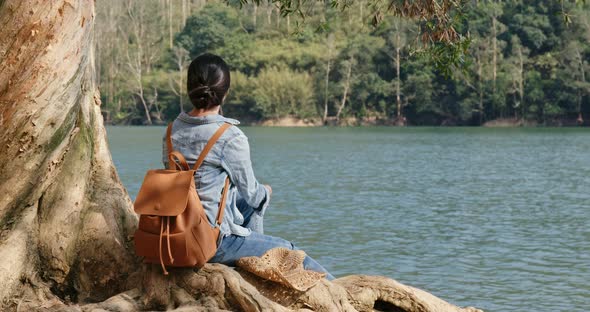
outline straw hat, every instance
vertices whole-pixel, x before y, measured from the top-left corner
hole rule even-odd
[[[304,269],[303,264],[306,254],[303,250],[292,250],[280,247],[268,250],[265,254],[260,257],[248,257],[240,258],[237,262],[238,266],[247,271],[265,279],[276,282],[293,289],[301,291],[305,291],[319,282],[327,274]]]

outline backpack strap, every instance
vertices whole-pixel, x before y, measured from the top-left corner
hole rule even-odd
[[[197,170],[203,162],[205,158],[217,141],[228,128],[233,125],[229,123],[224,123],[213,135],[209,140],[193,166],[192,170]],[[182,167],[188,170],[188,165],[182,154],[173,150],[171,139],[172,122],[170,123],[167,129],[166,140],[169,157],[169,169],[174,169],[178,166],[174,158],[178,159]],[[220,201],[218,214],[216,220],[216,226],[221,226],[227,198],[230,182],[229,176],[225,179],[225,184],[222,193],[221,201]]]
[[[209,140],[201,153],[195,163],[192,169],[197,170],[200,166],[209,152],[212,148],[216,142],[221,136],[231,125],[230,123],[224,123],[213,135]]]
[[[168,153],[171,153],[173,150],[173,148],[171,140],[171,132],[173,123],[172,122],[168,124],[166,135],[166,139],[167,149]]]
[[[176,151],[173,151],[168,154],[169,160],[169,169],[185,170],[189,170],[190,168],[184,157],[180,152]]]
[[[168,169],[177,170],[175,169],[182,170],[189,170],[189,167],[184,156],[180,152],[173,150],[171,138],[171,132],[173,123],[169,123],[166,133],[166,141],[169,161],[168,164]],[[176,162],[175,157],[178,161],[178,163]],[[180,162],[180,167],[178,164]]]
[[[203,162],[206,156],[210,151],[214,145],[217,141],[228,128],[233,125],[229,123],[224,123],[213,135],[209,140],[203,150],[199,156],[192,169],[197,170]],[[230,181],[229,176],[225,179],[225,183],[220,201],[218,214],[216,220],[216,226],[221,226],[227,198],[229,187]]]
[[[219,206],[219,210],[218,215],[216,221],[216,226],[221,226],[225,207],[226,205],[227,194],[228,192],[230,181],[229,176],[228,176],[225,181],[224,189],[223,190],[221,200]]]

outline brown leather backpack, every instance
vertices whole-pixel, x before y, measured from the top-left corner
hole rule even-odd
[[[208,153],[219,138],[231,124],[225,122],[209,140],[192,168],[189,167],[185,159],[181,153],[173,150],[170,136],[172,124],[168,125],[166,137],[169,154],[168,169],[154,169],[147,172],[134,204],[134,211],[140,215],[138,228],[134,236],[136,254],[143,257],[146,263],[161,263],[164,274],[168,274],[165,266],[186,267],[201,267],[216,254],[219,230],[222,220],[229,187],[229,176],[226,180],[222,193],[215,228],[210,225],[196,190],[194,179],[194,173],[200,166]]]

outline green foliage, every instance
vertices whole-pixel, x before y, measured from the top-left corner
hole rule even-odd
[[[227,99],[223,106],[223,111],[226,115],[240,118],[244,118],[248,120],[258,120],[262,118],[260,111],[256,107],[256,102],[253,96],[253,84],[251,79],[246,75],[239,71],[231,73],[231,85]]]
[[[184,91],[182,76],[191,58],[203,52],[211,52],[222,56],[232,67],[232,82],[229,95],[223,108],[226,115],[246,121],[288,117],[322,119],[326,108],[328,118],[341,117],[389,121],[400,115],[413,125],[480,125],[488,121],[501,118],[527,119],[551,125],[554,120],[575,120],[580,113],[590,119],[590,10],[586,4],[576,4],[572,1],[482,1],[466,3],[458,14],[451,14],[449,22],[457,29],[457,38],[423,45],[423,34],[439,30],[436,19],[416,21],[383,14],[375,28],[364,18],[374,13],[359,2],[339,2],[334,6],[321,2],[305,2],[313,8],[305,11],[305,23],[292,14],[289,21],[285,13],[298,13],[298,2],[281,1],[259,2],[256,10],[252,1],[209,1],[203,8],[195,8],[183,27],[176,27],[173,49],[157,35],[143,44],[144,49],[156,47],[157,53],[144,53],[143,60],[155,54],[152,64],[142,61],[142,84],[150,112],[167,120],[174,118],[182,108],[191,109]],[[104,109],[109,111],[113,122],[141,123],[145,116],[137,91],[136,82],[125,72],[114,76],[108,72],[114,68],[126,68],[125,53],[139,48],[131,35],[124,44],[113,44],[99,54],[103,64],[116,64],[112,66],[100,66],[103,95]],[[154,30],[156,34],[168,31],[167,27]],[[348,85],[346,100],[343,106],[344,91]],[[191,56],[184,59],[182,48]],[[563,14],[568,14],[568,23],[564,23]]]
[[[315,104],[313,102],[313,89],[311,77],[307,72],[295,72],[287,68],[282,68],[272,67],[263,70],[252,80],[253,96],[255,103],[255,109],[261,112],[261,115],[273,118],[280,118],[290,116],[305,118],[316,116]]]
[[[222,47],[231,42],[239,28],[238,15],[236,11],[231,9],[224,5],[217,3],[209,3],[198,13],[188,18],[184,29],[176,37],[176,41],[178,45],[183,47],[189,51],[192,57],[194,57],[202,53]]]

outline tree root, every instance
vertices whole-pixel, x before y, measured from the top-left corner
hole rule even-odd
[[[209,264],[197,271],[190,269],[171,269],[169,277],[162,275],[157,266],[145,266],[143,286],[113,296],[103,302],[78,306],[59,305],[63,310],[91,312],[114,311],[122,312],[144,310],[177,311],[243,311],[247,312],[266,311],[342,311],[347,312],[382,311],[405,312],[483,312],[475,307],[460,308],[422,290],[401,284],[392,279],[380,276],[351,275],[332,281],[323,280],[305,292],[290,289],[276,283],[265,280],[239,269],[235,270],[221,264]]]
[[[449,303],[427,292],[410,286],[404,285],[392,279],[381,276],[352,275],[335,280],[335,283],[345,288],[348,292],[350,301],[358,311],[394,311],[417,312],[481,312],[483,311],[472,307],[460,308]]]

